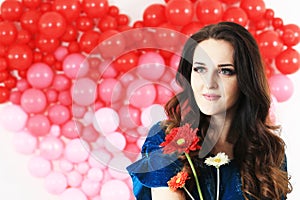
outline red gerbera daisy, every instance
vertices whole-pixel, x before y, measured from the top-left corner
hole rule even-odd
[[[188,173],[184,171],[182,171],[178,173],[167,182],[169,187],[172,191],[176,191],[179,188],[183,188],[187,179],[189,179]]]
[[[185,153],[189,153],[190,151],[194,151],[201,148],[202,147],[198,144],[199,140],[197,133],[198,129],[193,129],[190,124],[186,123],[186,124],[180,127],[173,128],[170,133],[166,136],[165,141],[160,144],[161,147],[164,147],[163,150],[164,153],[167,154],[175,153],[176,152],[180,154]]]

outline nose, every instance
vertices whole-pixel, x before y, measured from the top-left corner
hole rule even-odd
[[[214,89],[218,88],[218,84],[217,77],[215,73],[208,73],[205,77],[204,82],[205,80],[205,84],[207,88],[208,89]]]

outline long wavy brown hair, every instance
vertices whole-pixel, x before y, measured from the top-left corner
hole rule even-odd
[[[177,83],[182,87],[182,91],[168,101],[165,108],[168,118],[163,124],[167,134],[171,129],[187,122],[192,124],[192,126],[199,129],[199,137],[203,140],[210,123],[210,117],[202,113],[196,104],[190,84],[193,54],[196,46],[202,41],[212,38],[218,40],[224,40],[230,43],[234,49],[234,64],[237,76],[238,84],[241,92],[240,97],[237,103],[237,111],[232,122],[227,140],[234,145],[234,158],[237,162],[240,169],[242,186],[242,190],[245,198],[251,197],[255,199],[280,199],[290,193],[292,189],[287,172],[281,168],[285,159],[285,143],[279,136],[280,130],[280,126],[271,125],[269,118],[269,112],[271,99],[263,62],[258,46],[253,36],[249,33],[245,27],[231,22],[219,22],[221,23],[206,26],[190,37],[184,45],[176,77]]]

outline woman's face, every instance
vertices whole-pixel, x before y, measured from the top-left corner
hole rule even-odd
[[[207,115],[212,115],[223,114],[233,107],[236,103],[239,97],[240,91],[238,85],[236,72],[233,63],[233,54],[234,50],[232,46],[229,42],[222,40],[209,39],[201,42],[197,45],[194,52],[191,77],[191,85],[197,105],[202,112]]]

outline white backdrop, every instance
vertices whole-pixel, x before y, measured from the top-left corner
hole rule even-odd
[[[43,180],[32,177],[27,170],[27,165],[29,157],[16,153],[12,144],[12,136],[14,135],[0,128],[0,182],[0,199],[13,200],[58,200],[58,197],[50,194],[45,190]],[[292,200],[296,200],[300,199],[300,172],[297,168],[300,163],[298,154],[300,149],[297,132],[299,132],[299,117],[296,115],[300,114],[300,70],[296,73],[289,76],[294,84],[294,92],[292,97],[287,101],[277,105],[276,109],[279,120],[283,128],[282,136],[287,144],[288,170],[292,178],[292,182],[294,189],[287,199]],[[275,17],[281,17],[285,24],[292,23],[300,25],[299,7],[297,6],[298,0],[265,0],[266,6],[268,8],[272,8],[275,12]],[[110,4],[116,4],[120,9],[121,13],[128,14],[132,21],[138,19],[142,19],[143,10],[150,4],[157,3],[155,2],[163,3],[163,0],[109,0]],[[295,48],[300,52],[300,44]]]

